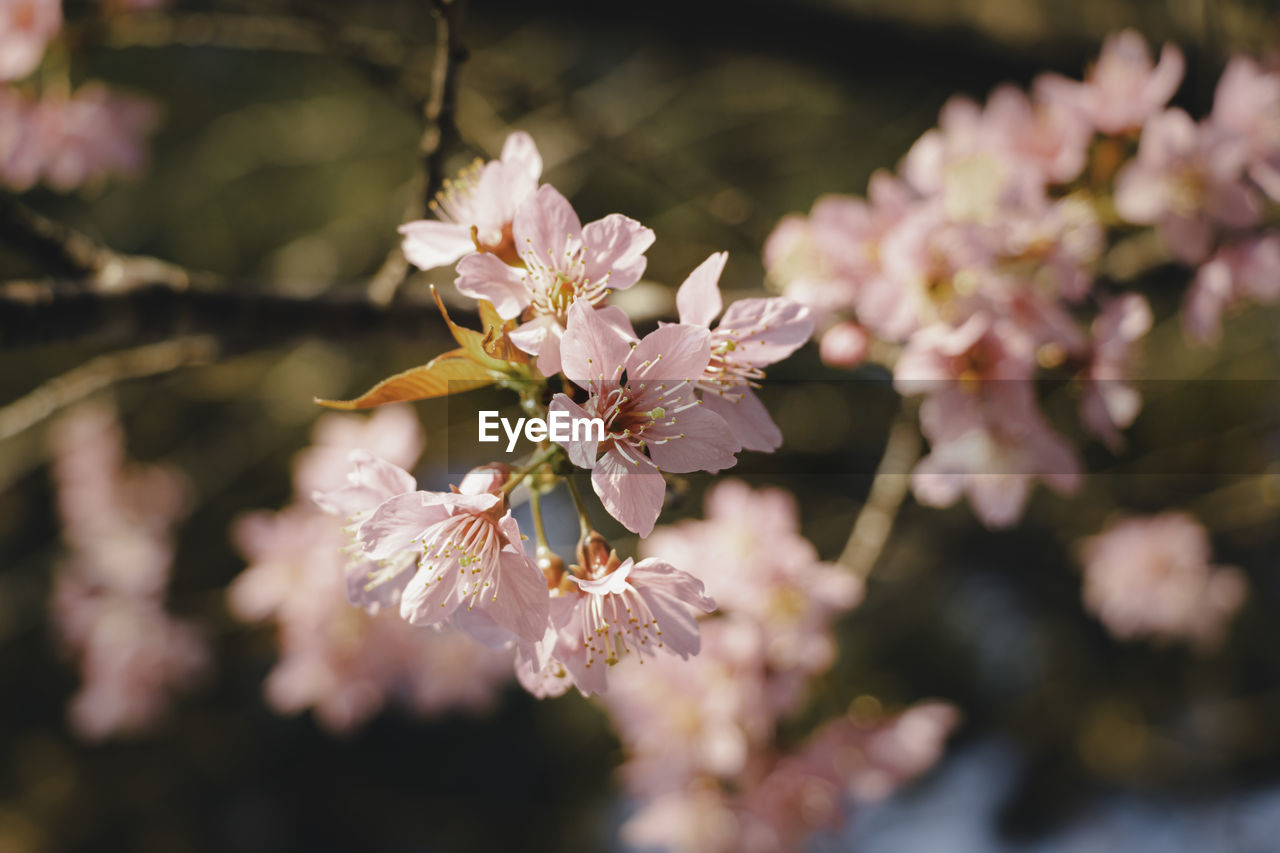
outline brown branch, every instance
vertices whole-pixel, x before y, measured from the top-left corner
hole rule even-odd
[[[906,401],[902,412],[891,426],[883,455],[875,473],[867,499],[857,516],[848,539],[838,561],[860,579],[867,579],[883,551],[909,487],[911,470],[920,455],[921,439],[915,416],[915,407]]]
[[[465,14],[465,0],[433,0],[433,11],[436,22],[436,44],[430,96],[423,108],[424,130],[419,143],[420,164],[411,200],[403,218],[407,221],[429,215],[431,202],[442,188],[444,179],[444,161],[449,148],[460,138],[455,120],[460,70],[467,57],[467,51],[462,40],[462,30]],[[368,285],[368,296],[375,305],[389,305],[412,270],[398,243],[391,251]]]
[[[183,366],[206,363],[214,359],[218,350],[216,343],[210,336],[180,338],[98,356],[44,383],[26,395],[0,409],[0,441],[11,438],[58,411],[118,381],[166,373]]]
[[[165,282],[137,283],[125,290],[95,290],[78,281],[49,280],[0,284],[0,351],[56,341],[87,340],[103,346],[119,346],[189,334],[216,334],[225,352],[253,349],[303,337],[322,337],[335,340],[387,335],[404,339],[423,339],[443,330],[435,305],[427,302],[404,303],[393,312],[372,304],[363,291],[344,289],[306,297],[260,290],[255,283],[214,281],[179,288]]]
[[[117,253],[80,232],[48,218],[29,208],[10,195],[0,195],[0,241],[39,264],[48,274],[74,277],[87,289],[106,291],[125,291],[142,285],[161,284],[174,289],[184,289],[192,283],[193,274],[175,265],[150,257]]]

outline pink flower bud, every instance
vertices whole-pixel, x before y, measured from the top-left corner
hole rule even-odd
[[[820,344],[820,357],[824,364],[834,367],[853,368],[860,364],[866,356],[869,342],[867,333],[861,326],[852,321],[844,321],[830,328],[822,337]]]
[[[502,463],[494,462],[473,469],[464,476],[458,488],[458,492],[465,495],[498,494],[509,478],[510,474],[510,467]]]

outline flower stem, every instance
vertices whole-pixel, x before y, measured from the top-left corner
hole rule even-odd
[[[584,538],[594,530],[585,501],[572,475],[565,478],[566,484],[574,502],[579,518],[581,536]]]
[[[870,574],[886,545],[895,520],[909,487],[911,470],[920,455],[921,439],[916,417],[916,404],[908,400],[891,428],[882,458],[878,466],[866,501],[858,514],[838,563],[863,580]]]
[[[541,493],[539,489],[533,487],[530,491],[530,504],[536,539],[537,550],[540,555],[544,550],[549,550],[540,504],[541,498]]]
[[[508,494],[531,473],[551,459],[560,449],[559,445],[552,444],[542,449],[531,459],[529,463],[515,472],[502,487],[501,493]]]

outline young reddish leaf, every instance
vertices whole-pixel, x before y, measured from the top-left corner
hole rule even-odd
[[[485,334],[456,325],[450,317],[434,285],[431,289],[432,295],[451,333],[463,351],[472,359],[479,364],[496,371],[506,371],[509,367],[506,360],[493,357],[485,348]]]
[[[315,402],[328,408],[344,410],[360,410],[394,402],[419,400],[460,393],[491,384],[501,377],[475,361],[467,351],[459,349],[448,352],[425,364],[387,378],[359,397],[345,401],[327,400],[316,398]]]

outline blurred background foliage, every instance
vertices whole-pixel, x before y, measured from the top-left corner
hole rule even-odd
[[[1038,493],[1022,526],[997,535],[980,528],[965,505],[942,513],[908,504],[862,604],[841,623],[841,655],[795,730],[862,701],[894,707],[931,695],[959,703],[967,720],[952,753],[994,740],[1012,746],[1014,780],[992,819],[1005,838],[1053,838],[1108,791],[1136,790],[1178,803],[1280,784],[1280,493],[1277,467],[1280,345],[1276,312],[1259,310],[1233,321],[1219,350],[1187,350],[1173,316],[1184,282],[1162,272],[1145,283],[1159,323],[1145,344],[1148,405],[1119,458],[1083,441],[1094,476],[1076,501]],[[219,362],[114,387],[134,458],[173,462],[191,478],[197,501],[181,533],[170,605],[216,627],[216,675],[153,737],[98,746],[77,743],[63,721],[75,675],[55,651],[46,617],[50,569],[60,550],[42,426],[0,442],[0,850],[607,850],[621,811],[610,774],[621,755],[602,714],[577,696],[541,703],[512,688],[492,715],[421,722],[389,710],[355,737],[332,739],[306,718],[277,719],[259,694],[274,653],[270,631],[237,625],[225,614],[224,587],[243,567],[226,534],[237,513],[288,501],[290,456],[307,443],[315,396],[343,397],[446,348],[443,323],[431,322],[413,339],[368,335],[238,347]],[[761,290],[760,246],[775,221],[827,192],[861,193],[873,169],[892,165],[934,120],[944,99],[1051,69],[1078,76],[1106,32],[1126,26],[1179,42],[1192,60],[1178,102],[1202,113],[1225,55],[1274,46],[1274,3],[940,0],[606,4],[472,0],[457,121],[467,148],[450,156],[449,171],[496,152],[512,127],[532,132],[547,162],[544,177],[571,197],[584,220],[620,210],[657,230],[647,278],[671,286],[712,250],[729,249],[727,288]],[[426,2],[202,2],[84,32],[73,74],[135,89],[165,105],[145,175],[68,197],[35,190],[29,204],[125,250],[223,274],[235,286],[313,296],[368,278],[387,254],[411,192],[421,120],[408,101],[424,92],[434,37]],[[1149,512],[1178,505],[1193,509],[1213,531],[1217,561],[1245,568],[1253,593],[1223,649],[1212,655],[1118,643],[1082,610],[1073,544],[1121,508]],[[882,370],[837,374],[806,350],[774,372],[766,395],[788,441],[775,457],[745,457],[738,475],[791,488],[800,499],[805,532],[833,559],[867,487],[897,403]],[[223,15],[361,28],[420,73],[397,93],[335,51],[302,42],[287,50],[236,48],[211,35]],[[417,407],[429,436],[422,479],[435,484],[481,459],[470,431],[485,394]],[[0,351],[0,400],[12,400],[103,349],[94,339]],[[663,520],[697,514],[706,479],[692,478],[690,495]],[[411,280],[401,299],[422,301],[427,283],[452,278],[443,270]],[[658,286],[635,293],[663,316],[671,295]],[[8,278],[32,272],[17,255],[1,256]]]

